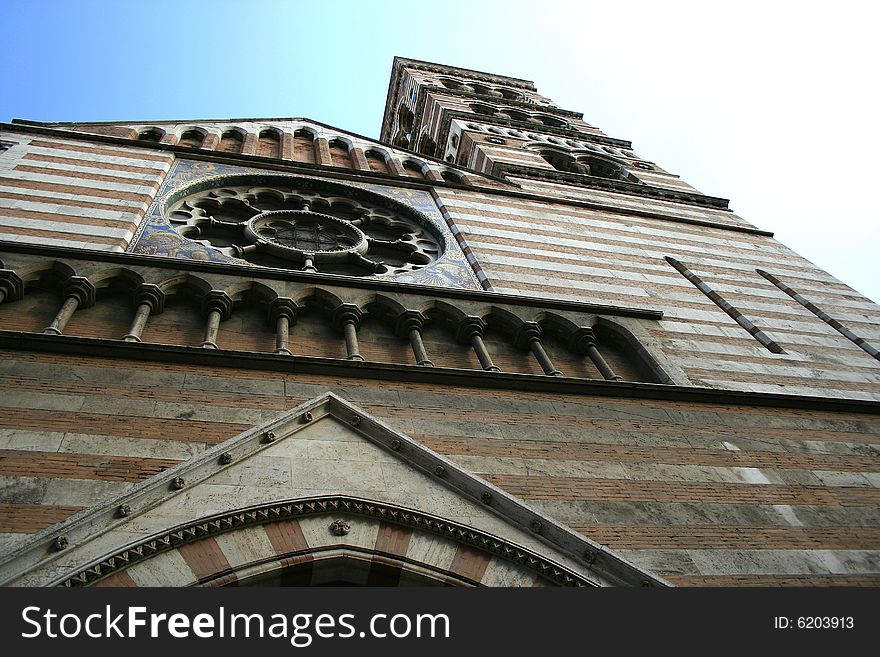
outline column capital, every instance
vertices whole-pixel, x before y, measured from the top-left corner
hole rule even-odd
[[[157,285],[144,283],[139,286],[135,292],[135,301],[136,305],[146,304],[149,305],[151,314],[158,314],[163,311],[166,299],[166,295]]]
[[[333,310],[331,322],[334,330],[340,333],[346,324],[353,324],[355,329],[359,329],[363,314],[359,307],[353,304],[344,303],[338,306]]]
[[[93,284],[89,280],[84,277],[76,276],[71,276],[65,283],[63,289],[63,294],[65,298],[72,297],[76,298],[79,308],[86,308],[94,305],[96,296],[96,290]]]
[[[418,311],[411,310],[407,310],[397,316],[395,323],[395,332],[398,337],[407,338],[411,330],[416,329],[421,333],[427,319],[423,314]]]
[[[569,350],[581,355],[586,355],[588,347],[596,345],[596,338],[592,328],[582,327],[575,330],[569,338],[568,345]]]
[[[233,303],[232,299],[224,292],[219,290],[210,290],[204,297],[202,301],[202,312],[206,315],[215,310],[220,313],[221,320],[226,320],[231,316]]]
[[[455,339],[460,342],[465,343],[469,343],[474,335],[482,337],[486,327],[485,321],[479,317],[473,316],[467,316],[461,320],[456,329]]]
[[[532,342],[540,340],[543,334],[540,325],[535,322],[523,322],[515,331],[513,337],[514,344],[519,348],[528,349]]]
[[[287,317],[291,324],[296,322],[298,311],[298,306],[291,298],[277,297],[269,305],[268,312],[269,320],[273,322],[282,317]]]
[[[24,290],[24,284],[22,280],[14,271],[4,269],[0,271],[0,288],[5,294],[5,301],[14,301],[22,298]]]

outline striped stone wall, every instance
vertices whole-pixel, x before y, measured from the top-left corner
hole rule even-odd
[[[124,251],[135,233],[142,218],[172,163],[173,155],[154,151],[29,134],[3,132],[3,138],[13,143],[12,147],[0,154],[0,240],[94,250]]]
[[[25,536],[127,489],[132,485],[330,389],[403,432],[578,531],[677,584],[826,585],[880,585],[880,416],[865,414],[468,388],[299,374],[8,351],[0,355],[0,467],[2,551],[7,553]]]
[[[606,192],[568,188],[566,194],[610,209],[606,211],[566,204],[452,190],[437,190],[438,199],[494,291],[550,298],[636,306],[664,311],[664,319],[652,331],[666,357],[679,365],[692,385],[729,389],[880,400],[880,361],[757,272],[769,272],[869,344],[880,345],[880,307],[770,237],[760,234],[664,220],[658,216],[738,226],[746,226],[736,215],[718,210]],[[734,310],[728,312],[665,259],[678,261]],[[781,346],[783,353],[772,353],[736,320],[741,316]]]

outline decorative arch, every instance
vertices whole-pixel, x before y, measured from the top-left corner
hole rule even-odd
[[[136,139],[140,141],[154,142],[158,143],[165,136],[166,132],[158,127],[149,127],[140,130]]]
[[[223,132],[218,146],[216,150],[219,152],[234,153],[241,153],[244,143],[245,135],[244,131],[238,128],[234,128]]]
[[[628,361],[628,365],[640,376],[637,380],[666,384],[674,384],[673,380],[637,337],[625,327],[603,317],[599,317],[594,328],[597,337],[604,346],[603,354],[610,360],[616,358],[615,350]]]
[[[384,151],[376,149],[368,149],[365,153],[367,163],[371,171],[383,173],[390,173],[388,165],[388,155]]]
[[[293,147],[293,160],[306,163],[315,163],[315,143],[316,134],[312,129],[305,127],[301,127],[294,132]]]
[[[427,166],[421,161],[412,159],[408,159],[403,162],[403,167],[405,172],[408,176],[421,179],[425,179]]]
[[[330,140],[328,146],[332,165],[338,167],[353,168],[350,145],[347,141],[337,137]]]
[[[258,138],[256,155],[276,159],[281,157],[281,134],[276,128],[264,128],[259,133]]]
[[[400,574],[414,575],[438,585],[480,586],[492,560],[508,565],[507,585],[595,587],[596,583],[530,550],[487,532],[413,509],[389,503],[346,496],[329,496],[285,501],[238,509],[180,525],[110,554],[53,584],[62,587],[138,585],[138,581],[167,586],[223,586],[272,575],[282,579],[286,570],[302,582],[304,566],[348,555],[363,560],[368,569],[374,565],[395,570]],[[439,537],[447,547],[416,555],[406,550],[413,537]],[[232,541],[223,540],[237,533],[249,533],[247,540]],[[179,566],[162,571],[161,564],[174,562]]]
[[[196,127],[191,127],[183,132],[178,142],[178,145],[191,148],[199,148],[203,145],[205,137],[208,135],[207,131],[202,128]]]

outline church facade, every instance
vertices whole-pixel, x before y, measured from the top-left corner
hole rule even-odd
[[[527,80],[395,57],[379,140],[302,118],[90,123],[14,122],[0,125],[0,581],[15,586],[427,585],[496,586],[817,586],[880,585],[880,308],[733,213],[724,199],[706,195],[540,93]]]

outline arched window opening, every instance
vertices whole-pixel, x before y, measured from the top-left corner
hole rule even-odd
[[[545,115],[541,115],[536,117],[539,122],[549,127],[565,128],[568,124],[564,121],[558,118],[550,116]]]
[[[504,112],[511,120],[519,122],[528,122],[530,117],[527,113],[518,110],[512,109],[506,109]]]
[[[165,133],[157,128],[148,128],[150,129],[143,130],[139,133],[138,138],[139,141],[154,142],[159,142],[162,138]]]
[[[421,137],[418,152],[429,157],[434,157],[437,150],[436,142],[426,133]]]
[[[585,171],[578,171],[578,173],[586,173],[593,176],[617,180],[624,180],[628,178],[627,172],[619,165],[613,162],[598,157],[588,156],[581,156],[577,158],[577,166],[588,169]]]
[[[411,160],[406,160],[403,164],[404,169],[407,175],[414,178],[424,179],[425,177],[423,170],[423,166],[419,163],[415,161]]]
[[[308,163],[315,163],[315,157],[313,135],[309,130],[303,128],[296,131],[294,135],[294,152],[293,156],[296,161]]]
[[[581,173],[590,173],[587,171],[574,171],[575,159],[570,155],[556,151],[542,151],[541,155],[545,161],[546,161],[558,171]]]
[[[259,156],[273,158],[279,158],[281,153],[281,141],[279,133],[276,130],[268,129],[260,132],[259,134],[256,154]]]
[[[190,129],[183,133],[177,145],[193,148],[201,148],[205,135],[199,129]]]
[[[463,90],[464,85],[460,82],[456,80],[449,78],[441,78],[440,81],[441,84],[448,89],[455,90]]]
[[[400,147],[409,148],[412,141],[412,133],[415,117],[411,109],[404,104],[402,102],[398,109],[397,116],[397,131],[394,139],[393,144]]]
[[[243,145],[243,139],[238,131],[231,130],[222,133],[219,145],[216,150],[220,152],[231,153],[240,153]]]
[[[369,166],[370,170],[382,173],[389,173],[388,167],[386,162],[386,158],[379,152],[374,150],[368,150],[365,154],[366,159]]]
[[[333,166],[340,167],[353,168],[348,145],[344,142],[338,139],[334,139],[329,144],[329,149]]]
[[[461,175],[456,172],[448,170],[446,170],[441,173],[442,178],[447,182],[464,185],[465,182]]]
[[[496,112],[495,108],[484,104],[478,103],[474,103],[470,105],[470,109],[474,112],[478,114],[489,116],[493,116]]]

